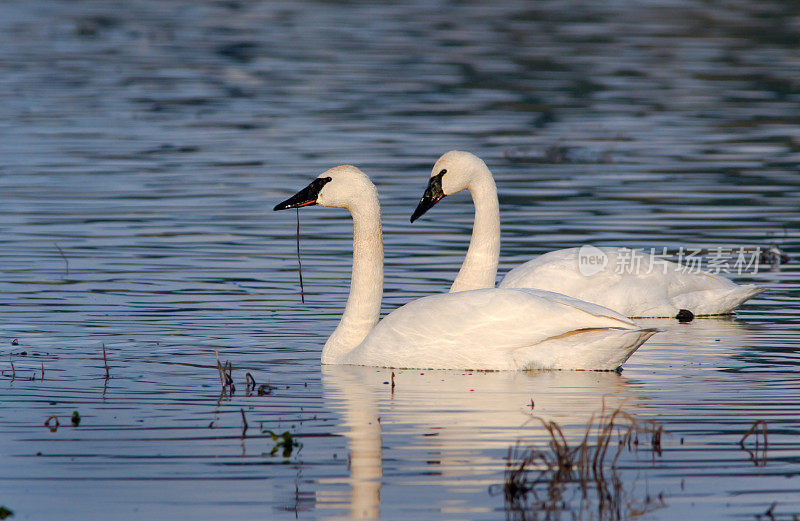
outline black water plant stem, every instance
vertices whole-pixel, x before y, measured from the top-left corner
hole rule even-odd
[[[302,274],[302,267],[300,253],[300,229],[299,208],[296,208],[296,249],[298,266],[298,270],[301,293],[301,302],[304,303],[304,288]]]

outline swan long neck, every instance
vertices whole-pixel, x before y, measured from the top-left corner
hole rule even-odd
[[[483,167],[474,175],[467,188],[472,197],[475,208],[475,217],[472,235],[466,257],[449,292],[454,292],[495,287],[500,249],[500,228],[499,205],[495,183],[488,168]]]
[[[350,209],[354,224],[353,247],[353,262],[350,292],[343,315],[337,327],[327,341],[322,352],[321,363],[339,363],[348,352],[358,346],[379,321],[383,286],[383,243],[379,202],[376,193],[360,198],[357,205]]]

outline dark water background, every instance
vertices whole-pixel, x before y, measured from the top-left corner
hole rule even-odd
[[[658,323],[664,330],[633,356],[622,373],[480,374],[398,372],[396,390],[389,392],[387,370],[320,369],[319,354],[343,307],[349,279],[351,224],[342,211],[314,208],[302,213],[306,305],[300,303],[294,254],[294,215],[270,209],[326,168],[349,161],[371,174],[382,196],[387,262],[385,310],[448,287],[463,257],[472,224],[471,201],[463,194],[449,198],[418,223],[407,223],[435,159],[449,149],[471,150],[485,159],[497,178],[503,222],[501,272],[544,251],[586,243],[640,247],[763,247],[775,242],[796,257],[800,240],[800,3],[792,1],[428,2],[362,4],[357,2],[125,1],[0,2],[0,414],[0,501],[20,519],[319,519],[361,517],[488,520],[515,516],[489,488],[503,482],[506,451],[517,442],[544,444],[545,434],[530,412],[558,421],[573,438],[603,401],[665,426],[662,457],[644,451],[626,456],[620,466],[629,500],[619,517],[631,517],[649,496],[650,519],[753,519],[770,509],[778,520],[800,514],[800,333],[797,262],[732,278],[770,288],[729,319]],[[741,436],[759,419],[770,426],[766,466],[738,445]],[[214,349],[235,367],[236,393],[221,395]],[[284,459],[261,429],[291,433],[303,446]],[[275,387],[266,397],[244,392],[245,371]],[[573,497],[560,515],[601,516]],[[54,433],[42,424],[53,414],[61,421]],[[106,381],[101,345],[107,349],[111,378]],[[78,428],[69,423],[74,410],[82,417]],[[242,438],[242,409],[250,427]]]

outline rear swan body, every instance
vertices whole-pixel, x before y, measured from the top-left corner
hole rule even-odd
[[[623,248],[600,248],[585,246],[546,253],[511,270],[499,284],[499,288],[531,288],[552,291],[613,309],[628,317],[673,317],[684,319],[699,315],[714,315],[730,313],[735,308],[764,289],[754,285],[739,285],[721,276],[705,272],[690,273],[677,264],[639,252],[641,270],[616,270],[620,260],[631,256],[631,250]],[[428,186],[411,220],[416,220],[445,196],[465,189],[471,193],[475,207],[475,222],[469,248],[463,264],[451,288],[451,292],[494,287],[500,250],[500,220],[496,186],[489,170],[481,159],[469,152],[449,151],[434,164]],[[582,271],[579,261],[585,247],[606,260],[601,270]]]
[[[625,261],[630,258],[632,250],[618,248],[585,246],[548,252],[509,271],[498,287],[513,288],[533,287],[546,290],[560,292],[588,301],[605,305],[629,317],[677,317],[683,309],[690,311],[692,315],[701,316],[727,314],[746,300],[764,291],[761,287],[753,285],[739,285],[721,276],[701,271],[694,272],[683,270],[679,264],[641,253],[641,267],[637,273],[617,272],[616,266],[624,266]],[[583,275],[579,265],[582,251],[600,255],[608,261],[603,271],[594,275]]]
[[[317,205],[345,208],[351,212],[354,225],[353,268],[350,293],[340,322],[325,344],[321,356],[323,364],[345,364],[402,368],[498,370],[551,369],[614,370],[627,360],[639,346],[658,330],[641,328],[622,315],[604,307],[545,291],[528,289],[486,289],[428,296],[411,302],[393,311],[379,322],[383,280],[383,245],[377,192],[368,177],[355,167],[344,165],[327,170],[303,190],[276,206],[275,210]]]

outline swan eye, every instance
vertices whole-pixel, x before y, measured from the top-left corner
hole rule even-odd
[[[437,175],[442,176],[447,173],[447,170],[446,169],[442,169],[439,173],[439,174]]]
[[[327,177],[323,178],[326,183],[332,181],[332,178],[330,177]]]

